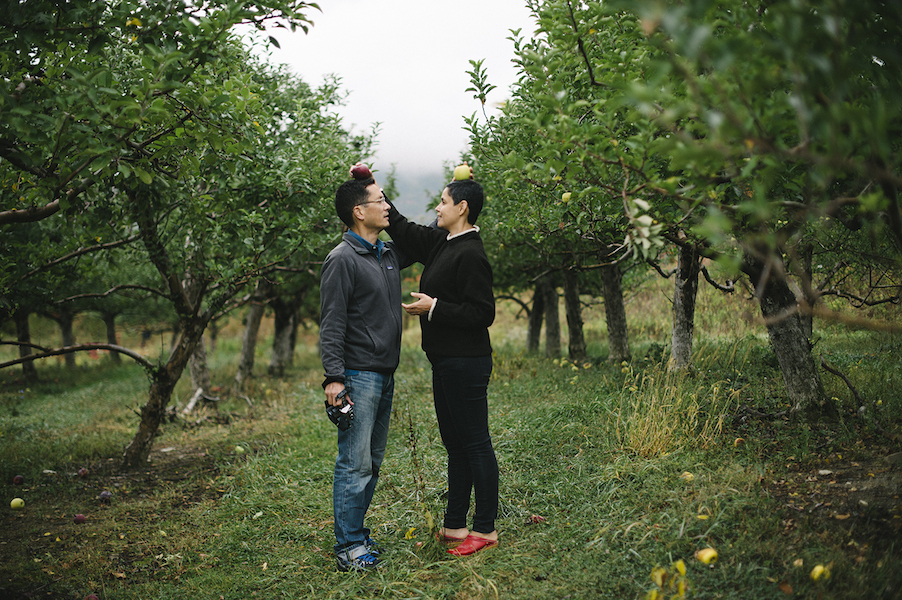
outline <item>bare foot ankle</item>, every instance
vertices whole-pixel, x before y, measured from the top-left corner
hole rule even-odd
[[[454,529],[444,528],[444,526],[441,530],[442,535],[448,538],[462,539],[467,537],[469,534],[469,530],[466,528]]]

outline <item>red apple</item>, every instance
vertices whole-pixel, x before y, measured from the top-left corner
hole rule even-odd
[[[13,483],[16,485],[20,485],[25,482],[24,481],[24,477],[21,475],[15,475],[13,479]]]
[[[99,600],[99,597],[95,594],[94,595],[93,593],[88,595],[82,600]]]
[[[102,503],[107,503],[111,502],[112,497],[112,493],[110,491],[104,490],[99,495],[99,499],[100,499]]]
[[[367,165],[361,163],[357,163],[352,167],[350,172],[353,178],[357,180],[364,180],[372,177],[372,173]]]
[[[81,467],[83,468],[79,469],[78,474],[80,477],[85,477],[87,476],[89,472],[87,468]]]
[[[83,524],[86,520],[86,519],[85,515],[79,513],[75,515],[73,519],[74,523],[79,524]]]

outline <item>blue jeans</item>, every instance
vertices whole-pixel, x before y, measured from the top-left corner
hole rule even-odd
[[[488,427],[487,388],[493,367],[491,355],[482,357],[432,357],[434,403],[441,437],[448,454],[448,495],[444,526],[449,529],[460,529],[466,527],[472,491],[475,496],[475,511],[472,531],[487,534],[494,531],[499,502],[499,470]]]
[[[338,431],[338,455],[335,466],[333,489],[334,530],[336,538],[335,552],[351,551],[364,544],[370,533],[364,526],[364,518],[373,497],[386,449],[394,386],[393,376],[370,371],[345,370],[345,385],[353,403],[354,419],[348,431]]]

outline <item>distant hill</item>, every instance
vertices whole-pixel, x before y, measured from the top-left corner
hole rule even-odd
[[[412,221],[424,224],[431,222],[434,217],[434,212],[431,207],[438,198],[446,183],[445,176],[442,171],[428,172],[405,173],[402,169],[397,169],[395,174],[398,191],[398,198],[391,199],[401,213]]]

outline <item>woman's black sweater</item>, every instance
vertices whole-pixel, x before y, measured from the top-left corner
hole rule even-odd
[[[428,356],[460,356],[469,357],[490,355],[492,351],[488,329],[494,320],[495,313],[492,270],[488,260],[478,230],[463,234],[449,240],[447,231],[409,222],[392,204],[389,215],[390,225],[386,230],[399,249],[411,259],[425,265],[420,284],[420,292],[438,299],[430,318],[428,314],[421,315],[422,347]]]

